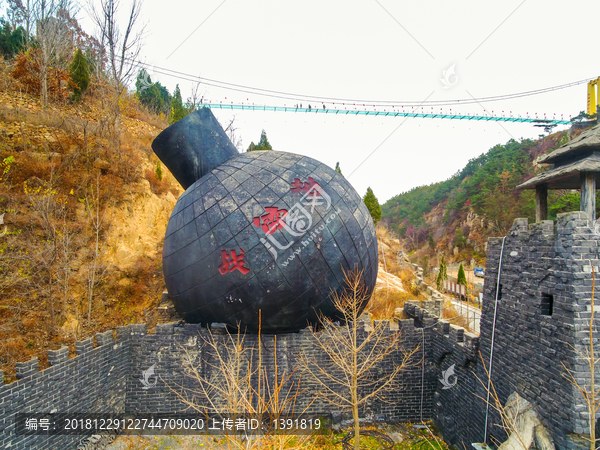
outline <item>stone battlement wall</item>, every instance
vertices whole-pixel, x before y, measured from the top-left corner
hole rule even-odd
[[[439,300],[405,303],[405,311],[412,319],[388,322],[388,333],[403,333],[403,349],[419,348],[413,359],[413,365],[401,374],[399,384],[384,402],[372,401],[361,413],[383,420],[396,421],[434,420],[447,442],[468,448],[472,442],[483,442],[486,413],[486,388],[476,379],[487,380],[482,358],[488,368],[493,347],[492,380],[502,403],[515,391],[532,404],[559,450],[590,447],[581,439],[587,431],[587,415],[581,395],[565,378],[562,363],[571,370],[578,382],[589,385],[590,373],[573,348],[585,352],[591,309],[593,278],[600,268],[600,237],[582,212],[559,215],[556,226],[550,221],[529,225],[525,219],[516,219],[507,237],[489,239],[480,337],[439,318]],[[169,387],[194,388],[198,381],[188,377],[182,368],[187,354],[205,377],[211,377],[210,352],[202,339],[208,332],[192,324],[162,324],[150,335],[143,323],[119,328],[76,343],[76,353],[71,359],[67,348],[48,352],[51,367],[39,372],[37,359],[17,364],[17,382],[0,386],[0,449],[74,449],[80,437],[15,436],[14,415],[19,412],[182,412],[186,406]],[[296,358],[300,351],[308,352],[316,362],[326,357],[316,346],[310,332],[262,337],[263,363],[267,373],[291,373],[297,367]],[[297,405],[307,405],[314,397],[315,387],[303,379]],[[489,408],[488,433],[501,441],[505,434],[495,425],[501,421],[494,410]],[[140,378],[153,364],[158,378],[156,386],[144,390]],[[388,372],[401,355],[401,348],[377,368],[382,373]],[[258,349],[257,337],[248,335],[247,345]],[[311,406],[313,412],[323,412],[324,404],[316,403]],[[452,365],[456,377],[442,378]],[[502,271],[497,292],[500,259]],[[227,335],[214,335],[225,342]],[[299,372],[294,372],[293,380],[298,381]],[[600,325],[600,316],[594,326]]]
[[[197,405],[207,404],[202,396],[193,395],[199,391],[199,381],[184,370],[190,361],[205,379],[219,380],[220,373],[214,369],[215,359],[207,343],[210,338],[209,332],[196,324],[158,324],[155,333],[148,334],[146,324],[134,324],[118,328],[114,336],[112,331],[98,334],[93,338],[77,342],[75,355],[70,357],[68,347],[49,352],[50,367],[39,372],[37,358],[17,365],[17,382],[0,387],[0,422],[2,429],[0,448],[21,449],[67,449],[76,447],[82,436],[17,436],[14,429],[14,417],[16,413],[30,412],[45,413],[173,413],[194,412],[175,394],[183,385],[187,398]],[[306,352],[313,361],[324,362],[326,357],[308,330],[297,333],[261,336],[262,365],[273,383],[276,366],[280,378],[284,372],[291,377],[286,386],[293,384],[300,387],[295,411],[302,411],[312,402],[308,412],[339,412],[347,415],[348,411],[331,407],[321,401],[314,402],[316,386],[297,370],[296,359],[301,352]],[[385,400],[373,400],[361,412],[361,416],[388,421],[416,421],[433,418],[432,398],[435,387],[434,374],[427,372],[423,381],[420,360],[421,355],[418,351],[408,368],[402,372],[394,389],[386,395]],[[402,346],[376,368],[378,375],[389,373],[401,359],[403,349],[410,350],[422,345],[423,337],[412,319],[386,322],[386,333],[402,333]],[[244,348],[254,349],[253,364],[257,363],[258,339],[256,335],[245,335]],[[211,331],[220,348],[228,344],[229,337],[222,328],[216,327]],[[144,371],[154,365],[155,376],[147,380],[152,384],[156,379],[156,385],[146,389],[141,381]],[[427,346],[431,345],[429,331],[425,337]],[[370,327],[368,320],[363,326]]]
[[[464,328],[450,323],[450,321],[445,319],[439,319],[438,309],[437,305],[433,308],[426,303],[433,301],[423,301],[421,306],[419,306],[419,301],[406,301],[404,307],[405,314],[415,319],[415,326],[426,329],[431,328],[432,337],[434,344],[434,351],[433,362],[440,362],[439,350],[444,349],[442,356],[447,353],[462,352],[465,359],[475,362],[478,358],[479,344],[479,336],[468,331]]]
[[[553,221],[547,221],[529,225],[526,219],[516,219],[504,243],[494,346],[494,371],[497,375],[496,387],[503,401],[515,390],[535,406],[543,421],[552,432],[558,445],[565,448],[575,445],[581,435],[588,432],[588,420],[581,395],[564,377],[566,372],[562,364],[569,368],[583,385],[590,376],[589,369],[577,359],[574,348],[585,352],[586,333],[591,315],[592,271],[597,272],[600,261],[600,236],[594,232],[594,223],[582,212],[558,214],[555,231]],[[495,238],[488,243],[488,264],[481,328],[482,352],[485,361],[489,361],[498,268],[503,238]],[[600,375],[600,368],[596,368],[596,376]]]
[[[457,384],[449,389],[438,383],[434,398],[434,419],[448,442],[466,445],[484,440],[486,405],[482,399],[487,397],[487,390],[478,380],[487,380],[485,368],[490,368],[490,357],[493,347],[492,381],[503,405],[511,393],[516,392],[534,406],[543,424],[552,435],[557,448],[585,448],[587,444],[581,439],[588,431],[588,417],[582,396],[565,378],[566,371],[561,364],[569,368],[581,385],[589,384],[590,374],[586,363],[578,358],[573,348],[585,353],[588,327],[591,316],[591,299],[593,276],[600,265],[600,236],[594,232],[594,224],[581,212],[559,214],[555,229],[552,220],[529,225],[527,219],[516,219],[507,237],[488,239],[487,263],[481,320],[481,334],[478,338],[457,327],[438,321],[433,328],[433,362],[440,372],[454,364]],[[501,422],[498,413],[489,407],[488,432],[502,442],[504,434],[495,424]],[[413,304],[405,307],[408,315],[414,317],[416,322],[435,319],[425,310]],[[502,263],[501,277],[498,281],[500,259]],[[599,367],[595,377],[600,376]],[[600,318],[594,325],[600,325]]]
[[[130,327],[119,327],[116,332],[117,340],[113,339],[113,330],[95,335],[96,347],[92,338],[77,342],[74,356],[70,358],[68,347],[49,351],[48,356],[50,367],[40,372],[37,358],[17,364],[16,371],[18,381],[7,385],[0,385],[0,449],[46,449],[50,450],[75,448],[81,437],[75,436],[61,436],[50,439],[44,436],[16,436],[14,430],[14,414],[28,412],[47,413],[79,411],[84,412],[125,412],[126,384],[129,371],[131,355],[130,334],[136,330]]]

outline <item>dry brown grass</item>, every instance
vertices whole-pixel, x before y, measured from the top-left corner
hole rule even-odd
[[[397,277],[401,280],[404,292],[389,286],[385,282],[383,287],[376,289],[373,294],[366,309],[371,314],[374,319],[390,319],[394,317],[394,313],[397,308],[404,308],[404,303],[408,300],[424,300],[428,297],[416,290],[414,285],[415,275],[414,269],[399,258],[398,254],[402,249],[399,240],[390,230],[383,226],[378,226],[376,229],[378,240],[379,263],[383,266],[385,257],[385,267],[388,273]],[[381,253],[383,249],[386,253]]]
[[[455,307],[450,301],[446,300],[443,307],[443,318],[449,320],[450,323],[464,328],[470,331],[469,324],[467,320],[464,316],[460,315],[459,314]]]
[[[172,190],[173,186],[169,182],[167,178],[163,176],[161,180],[158,178],[155,171],[149,169],[145,171],[145,177],[150,184],[151,190],[157,195],[161,195],[166,193]]]
[[[377,226],[376,231],[378,238],[382,239],[386,244],[390,245],[390,242],[394,241],[398,241],[398,237],[390,230],[387,227],[379,225],[381,226]],[[399,241],[396,245],[399,247]]]
[[[163,129],[169,126],[168,122],[164,114],[157,115],[151,111],[147,108],[136,101],[134,105],[128,105],[129,107],[127,111],[128,116],[132,118],[149,124],[158,129]]]
[[[366,308],[366,312],[373,316],[371,317],[376,320],[392,319],[394,317],[394,313],[397,308],[403,309],[405,302],[413,297],[408,292],[401,292],[396,290],[388,293],[385,289],[378,289],[373,294]],[[405,318],[403,314],[401,318]]]
[[[0,366],[7,382],[14,380],[14,363],[38,356],[41,368],[47,367],[46,350],[64,345],[73,346],[75,339],[71,323],[79,321],[78,338],[84,339],[98,332],[129,323],[146,322],[151,326],[158,320],[154,311],[164,287],[160,258],[141,257],[130,274],[108,264],[95,291],[91,323],[75,312],[86,299],[88,266],[94,246],[84,205],[96,178],[100,179],[98,196],[102,205],[112,207],[135,200],[137,194],[148,194],[145,183],[139,183],[144,177],[145,171],[156,165],[150,145],[153,139],[167,124],[159,118],[150,118],[147,111],[137,110],[137,101],[131,98],[124,102],[120,133],[116,140],[110,136],[103,107],[102,89],[91,89],[79,105],[52,103],[42,111],[39,98],[26,92],[10,75],[10,65],[0,60],[0,162],[11,155],[14,159],[7,174],[0,174],[0,214],[6,213],[4,220],[12,233],[0,241]],[[77,240],[72,242],[68,287],[65,294],[62,278],[65,271],[57,267],[52,268],[53,286],[49,294],[32,286],[34,281],[44,288],[37,266],[40,258],[36,257],[47,241],[47,231],[41,225],[39,211],[35,211],[30,197],[24,191],[24,183],[33,188],[42,187],[51,179],[55,193],[47,197],[57,210],[64,207],[64,216],[48,215],[50,222],[62,232],[64,224]],[[176,198],[179,193],[172,175],[163,167],[163,179],[158,193],[171,191]],[[54,302],[55,325],[50,327],[49,299]],[[108,223],[100,232],[100,242],[104,245],[108,236]],[[126,277],[127,285],[118,284]],[[60,235],[56,242],[64,243]]]

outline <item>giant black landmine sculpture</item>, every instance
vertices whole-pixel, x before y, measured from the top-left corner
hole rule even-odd
[[[262,333],[271,333],[296,331],[318,321],[319,313],[335,319],[338,315],[329,299],[332,292],[341,293],[345,286],[344,271],[361,270],[368,295],[372,293],[376,280],[378,265],[377,239],[372,219],[362,200],[345,178],[327,166],[309,157],[278,151],[259,151],[239,154],[209,109],[202,108],[167,128],[153,141],[152,149],[186,190],[179,198],[168,223],[163,250],[163,269],[167,288],[177,311],[187,322],[207,324],[218,322],[250,332],[258,332],[260,311]]]

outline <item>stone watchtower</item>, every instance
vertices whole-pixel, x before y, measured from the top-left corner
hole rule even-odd
[[[600,235],[595,229],[596,209],[595,201],[596,178],[600,176],[600,126],[595,126],[553,152],[538,159],[540,163],[555,164],[549,169],[517,187],[536,190],[536,224],[528,224],[527,219],[517,219],[506,238],[490,238],[488,245],[487,266],[481,329],[481,353],[487,363],[493,351],[493,381],[503,403],[513,391],[529,400],[552,435],[557,448],[590,448],[585,438],[589,436],[590,419],[587,406],[580,391],[565,378],[568,368],[580,386],[589,391],[591,376],[589,365],[580,355],[588,352],[593,287],[595,305],[594,336],[600,324]],[[547,189],[581,189],[581,211],[558,215],[556,223],[547,219]],[[600,363],[595,370],[595,390],[600,388]],[[600,346],[596,336],[595,357],[600,357]],[[593,274],[598,279],[594,287]]]
[[[493,351],[493,382],[503,404],[514,391],[533,405],[543,424],[552,436],[557,449],[584,449],[590,446],[585,440],[589,432],[589,418],[587,406],[579,390],[566,379],[569,369],[578,383],[589,391],[590,379],[589,365],[577,352],[586,353],[589,344],[588,331],[590,322],[593,272],[598,279],[595,297],[595,326],[600,325],[600,278],[597,274],[600,266],[600,239],[587,212],[577,211],[558,215],[556,223],[546,220],[530,225],[527,219],[516,219],[506,238],[491,238],[488,242],[487,265],[481,326],[481,352],[487,366]],[[600,364],[595,369],[596,389],[600,387]],[[499,423],[489,420],[488,429],[493,435],[495,429],[492,423]],[[596,358],[600,353],[600,344],[595,342]],[[479,371],[480,377],[486,374]],[[501,272],[498,279],[501,260]]]
[[[446,379],[434,378],[433,409],[433,418],[447,442],[466,449],[473,443],[498,443],[507,439],[504,430],[498,426],[502,421],[495,409],[486,405],[488,370],[502,406],[514,392],[529,402],[548,434],[537,429],[528,436],[520,436],[527,441],[550,435],[557,450],[589,449],[590,424],[595,429],[600,415],[591,416],[581,391],[567,379],[570,371],[575,382],[587,392],[591,391],[591,369],[585,358],[589,348],[589,331],[592,312],[592,292],[595,291],[594,346],[595,359],[600,357],[600,344],[597,333],[600,320],[600,234],[595,227],[595,183],[600,171],[600,125],[539,160],[556,166],[519,186],[536,189],[537,223],[529,224],[527,219],[516,219],[507,236],[490,238],[488,242],[486,272],[479,338],[444,320],[429,316],[432,325],[423,328],[423,334],[431,340],[423,343],[425,357],[442,376],[452,366],[457,383],[450,387]],[[580,188],[582,192],[581,211],[558,214],[556,222],[547,219],[547,189]],[[424,325],[425,310],[409,303],[404,311]],[[594,369],[596,391],[600,388],[600,362]],[[544,439],[534,443],[537,449],[546,448]],[[599,279],[594,286],[594,276]]]

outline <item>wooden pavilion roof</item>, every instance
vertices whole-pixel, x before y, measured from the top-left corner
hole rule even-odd
[[[553,164],[560,165],[567,164],[572,161],[580,159],[590,155],[595,151],[600,151],[600,125],[597,125],[585,131],[575,138],[549,154],[538,157],[538,163],[547,164]]]
[[[569,164],[559,166],[542,173],[517,186],[516,189],[534,189],[537,185],[546,184],[549,189],[579,189],[581,186],[580,173],[585,172],[598,172],[597,181],[600,182],[600,153],[594,153],[587,157],[578,161],[573,162]]]

